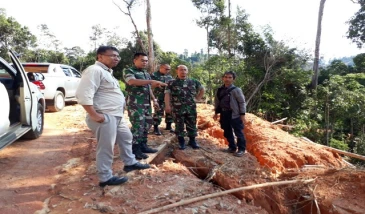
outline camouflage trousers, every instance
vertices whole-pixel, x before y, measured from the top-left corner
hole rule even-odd
[[[128,111],[129,119],[132,125],[131,130],[133,137],[132,144],[138,144],[142,142],[147,142],[148,134],[148,130],[150,129],[153,122],[151,111],[151,107],[148,105],[142,105],[138,106],[133,106],[139,108],[132,108],[128,107]]]
[[[197,135],[197,113],[196,109],[191,109],[188,111],[180,111],[176,110],[175,112],[173,109],[173,115],[175,126],[175,133],[177,137],[184,137],[185,135],[185,130],[184,126],[186,125],[186,135],[189,137],[196,137]]]
[[[154,125],[160,125],[162,120],[162,118],[164,115],[164,111],[165,105],[164,100],[158,100],[159,107],[160,107],[159,109],[155,109],[155,112],[153,117]],[[172,123],[173,121],[172,114],[166,113],[165,116],[165,122],[168,123]]]

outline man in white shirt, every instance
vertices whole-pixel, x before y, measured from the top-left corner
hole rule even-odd
[[[79,104],[83,106],[87,113],[86,122],[88,126],[96,136],[97,140],[96,162],[99,181],[99,186],[103,187],[107,185],[118,185],[126,182],[129,178],[125,177],[117,177],[112,175],[113,152],[115,143],[117,143],[120,151],[120,157],[124,163],[124,171],[128,172],[133,170],[146,169],[151,167],[147,164],[142,164],[137,161],[132,151],[132,134],[127,124],[124,120],[123,116],[125,104],[125,98],[120,88],[118,80],[112,75],[113,69],[120,61],[119,51],[114,47],[110,46],[100,46],[97,51],[97,60],[94,65],[89,66],[83,73],[79,86],[76,92],[76,96]]]

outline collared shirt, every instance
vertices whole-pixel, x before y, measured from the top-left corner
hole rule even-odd
[[[81,80],[76,92],[76,97],[79,104],[84,105],[92,105],[98,113],[102,113],[109,114],[113,116],[123,117],[124,108],[125,104],[125,98],[120,88],[118,80],[114,78],[112,74],[113,70],[109,68],[100,62],[96,61],[94,65],[89,66],[82,74]]]

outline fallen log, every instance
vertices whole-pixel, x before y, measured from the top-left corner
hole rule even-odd
[[[144,211],[138,214],[148,214],[157,213],[176,207],[192,203],[210,198],[216,197],[232,193],[234,192],[243,191],[259,188],[267,187],[272,186],[276,186],[292,184],[306,184],[314,181],[316,179],[309,179],[307,180],[293,180],[287,181],[271,182],[242,187],[237,188],[224,191],[206,195],[190,199],[180,201],[176,203],[171,204],[161,207],[156,208],[151,210]]]
[[[365,160],[365,156],[363,156],[356,154],[344,151],[330,147],[319,144],[316,143],[305,137],[303,137],[301,138],[308,142],[324,148],[326,148],[334,152],[338,152],[337,153],[345,155],[351,157],[363,160]]]

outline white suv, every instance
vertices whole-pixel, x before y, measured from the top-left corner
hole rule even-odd
[[[45,100],[43,95],[37,86],[29,81],[25,72],[22,66],[13,52],[9,50],[9,55],[12,61],[12,67],[10,64],[0,57],[0,98],[1,102],[0,109],[0,149],[1,149],[23,136],[30,139],[36,139],[42,134],[43,130],[44,120]]]
[[[43,93],[46,100],[47,109],[51,111],[61,111],[65,105],[65,101],[77,101],[75,96],[76,90],[79,84],[81,79],[81,75],[79,71],[72,67],[67,65],[62,64],[48,63],[22,63],[23,66],[26,72],[38,73],[42,73],[45,77],[43,81],[42,81],[46,89],[41,89],[42,93]]]

